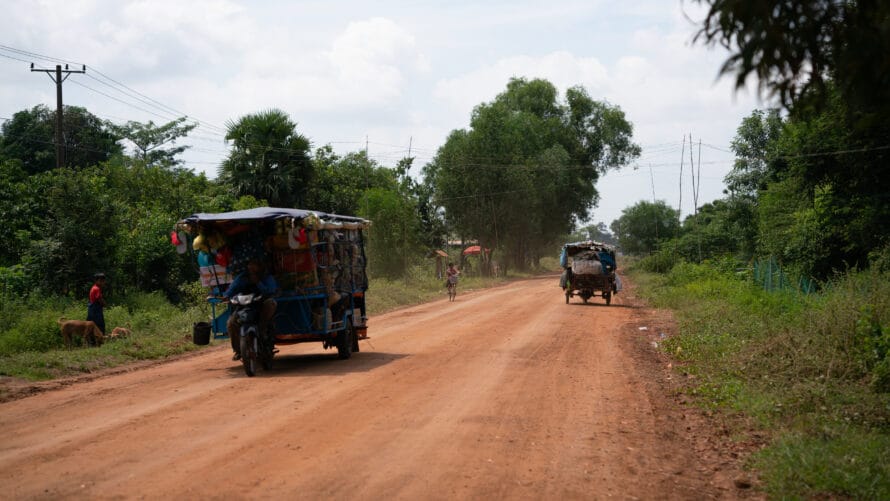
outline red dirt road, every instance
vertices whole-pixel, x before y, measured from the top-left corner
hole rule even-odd
[[[314,344],[283,347],[273,370],[248,379],[224,346],[172,362],[100,378],[0,404],[0,498],[120,498],[491,499],[687,499],[734,498],[752,494],[733,485],[739,474],[734,461],[727,459],[708,422],[667,394],[669,371],[637,327],[657,322],[656,313],[636,306],[625,290],[607,308],[599,297],[586,306],[577,297],[567,306],[553,276],[459,295],[453,304],[443,300],[371,318],[368,340],[350,360],[336,360],[336,353]]]

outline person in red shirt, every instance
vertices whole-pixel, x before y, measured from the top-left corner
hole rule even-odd
[[[106,283],[106,277],[104,273],[96,273],[94,276],[95,281],[89,292],[89,299],[87,317],[87,321],[93,321],[104,335],[105,333],[104,308],[106,304],[103,294],[103,289]]]

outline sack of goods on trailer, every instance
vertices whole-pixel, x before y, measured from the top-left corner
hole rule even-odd
[[[596,252],[591,251],[577,254],[573,259],[572,264],[572,271],[574,275],[598,275],[603,273],[603,266]]]

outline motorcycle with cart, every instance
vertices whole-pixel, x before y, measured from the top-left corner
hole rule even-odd
[[[569,304],[571,298],[576,295],[581,297],[585,304],[591,297],[600,296],[604,299],[607,305],[611,304],[612,295],[617,293],[620,289],[620,283],[616,274],[617,265],[614,247],[600,242],[592,241],[586,241],[564,244],[560,258],[560,265],[564,268],[560,280],[560,285],[564,292],[566,304]]]
[[[177,222],[171,237],[182,253],[190,249],[199,266],[202,285],[208,288],[211,308],[210,328],[214,338],[227,338],[227,325],[230,315],[237,315],[240,327],[241,359],[247,376],[255,376],[258,363],[265,370],[271,369],[276,346],[319,341],[325,349],[336,348],[340,359],[347,359],[360,349],[358,340],[367,339],[367,315],[365,296],[368,286],[363,232],[371,222],[361,218],[300,209],[263,207],[223,213],[196,213]],[[225,301],[221,296],[231,282],[246,269],[250,260],[261,260],[269,269],[279,287],[274,297],[274,313],[266,333],[259,330],[259,316],[262,305],[270,296],[256,293],[238,294]]]

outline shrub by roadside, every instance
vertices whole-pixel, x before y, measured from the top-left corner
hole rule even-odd
[[[59,333],[58,318],[63,317],[70,319],[84,319],[86,312],[82,302],[56,298],[37,300],[32,298],[18,303],[5,303],[0,311],[0,320],[6,328],[0,332],[0,375],[36,380],[51,379],[120,365],[139,360],[157,359],[197,349],[191,342],[191,323],[206,316],[198,306],[180,308],[172,305],[159,293],[136,293],[105,310],[106,326],[109,333],[112,327],[129,325],[133,333],[130,337],[106,342],[100,347],[85,348],[75,339],[73,349],[66,348]]]
[[[730,266],[679,264],[662,276],[639,271],[634,272],[640,293],[656,306],[675,309],[679,334],[661,345],[683,364],[683,370],[696,376],[688,389],[702,405],[747,417],[762,429],[772,431],[772,443],[753,458],[752,463],[762,474],[767,492],[779,498],[836,496],[871,499],[890,499],[890,394],[887,386],[890,342],[890,275],[876,271],[854,272],[836,278],[817,294],[804,295],[787,291],[769,293],[733,272]]]

